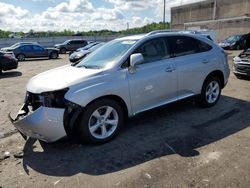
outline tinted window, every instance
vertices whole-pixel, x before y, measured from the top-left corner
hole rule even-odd
[[[23,51],[32,51],[32,47],[29,45],[23,45],[25,46],[20,46],[20,49]]]
[[[198,40],[191,37],[183,36],[176,36],[172,37],[169,37],[169,39],[171,46],[172,52],[175,57],[178,56],[182,56],[197,53],[207,51],[211,49],[212,47],[204,42]]]
[[[199,52],[203,52],[208,51],[212,49],[212,47],[206,43],[202,41],[198,41],[198,44]]]
[[[169,50],[168,50],[164,39],[153,39],[155,40],[151,40],[141,45],[134,53],[140,53],[143,55],[144,59],[144,63],[147,63],[164,59],[170,57],[170,55]]]
[[[85,44],[87,42],[85,41],[77,41],[78,44]]]
[[[44,50],[41,46],[33,45],[32,47],[34,51],[43,51]]]

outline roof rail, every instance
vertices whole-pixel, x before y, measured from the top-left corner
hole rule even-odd
[[[152,31],[146,34],[148,36],[160,33],[172,32],[187,33],[195,34],[199,34],[200,32],[196,30],[180,30],[174,29],[176,30],[169,29],[166,29],[162,30],[158,30]]]
[[[178,30],[165,29],[163,30],[155,30],[148,33],[147,32],[147,36],[159,33],[172,32],[176,31]]]

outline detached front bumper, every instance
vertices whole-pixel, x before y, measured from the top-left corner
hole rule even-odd
[[[50,108],[41,106],[36,110],[33,112],[29,112],[28,107],[24,105],[23,106],[19,111],[15,119],[14,119],[9,116],[13,124],[23,135],[41,140],[45,141],[46,142],[52,142],[56,141],[65,136],[66,136],[66,134],[63,123],[64,109],[60,108]]]

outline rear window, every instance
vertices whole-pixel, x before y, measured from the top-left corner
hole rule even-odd
[[[208,51],[212,49],[212,47],[206,43],[202,41],[195,39],[191,37],[185,36],[173,36],[168,38],[171,46],[172,52],[175,57],[187,55]]]

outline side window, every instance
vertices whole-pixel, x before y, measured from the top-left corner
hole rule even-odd
[[[196,39],[190,37],[184,36],[172,36],[174,37],[169,37],[169,42],[170,40],[172,50],[175,57],[187,55],[200,52],[199,51],[198,42]]]
[[[198,44],[199,52],[204,52],[208,51],[212,49],[212,47],[206,43],[202,41],[198,41]]]
[[[171,57],[170,56],[170,54],[168,50],[164,39],[153,39],[141,45],[134,53],[140,53],[143,55],[144,59],[144,63],[147,63],[156,61]]]
[[[44,49],[42,47],[35,45],[32,46],[32,47],[34,51],[43,51]]]
[[[29,51],[32,51],[32,47],[29,45],[23,45],[25,46],[20,46],[20,49],[23,51],[27,51],[25,52]]]

